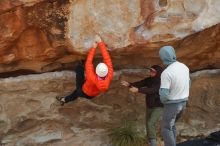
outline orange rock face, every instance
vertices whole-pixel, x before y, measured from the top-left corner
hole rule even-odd
[[[68,52],[68,43],[65,39],[65,24],[67,20],[67,9],[64,8],[68,7],[65,1],[59,2],[54,1],[49,2],[33,1],[18,1],[17,3],[13,1],[1,1],[0,6],[2,9],[0,17],[0,27],[2,28],[0,34],[0,52],[1,72],[9,72],[23,69],[30,70],[38,72],[42,72],[48,64],[52,64],[64,56],[72,55]],[[48,71],[52,69],[50,68]]]
[[[111,53],[113,60],[116,69],[125,68],[141,68],[156,63],[161,63],[159,59],[158,52],[159,48],[164,45],[173,45],[176,49],[179,60],[187,64],[193,70],[199,70],[205,68],[219,68],[219,41],[220,43],[219,33],[220,27],[218,23],[220,22],[219,13],[219,1],[217,0],[210,2],[203,0],[189,1],[191,0],[169,1],[165,0],[153,1],[134,0],[133,2],[120,0],[89,1],[83,0],[82,1],[54,0],[47,1],[43,0],[38,1],[34,0],[29,1],[23,0],[11,1],[13,0],[2,0],[0,4],[0,72],[5,73],[22,70],[27,70],[35,72],[45,72],[60,69],[65,69],[73,66],[75,61],[85,57],[96,33],[100,34],[103,39],[112,50]],[[95,57],[99,60],[100,56]],[[128,61],[127,57],[131,58]]]

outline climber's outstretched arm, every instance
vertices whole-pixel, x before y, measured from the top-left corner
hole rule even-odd
[[[108,52],[105,44],[98,35],[97,35],[95,39],[96,43],[97,42],[101,52],[104,62],[107,66],[108,68],[108,73],[106,77],[107,80],[112,80],[113,76],[113,67],[112,62],[110,56]]]
[[[87,80],[95,81],[96,79],[96,75],[94,69],[93,61],[96,51],[97,44],[95,43],[94,42],[92,49],[91,47],[87,57],[85,65],[86,79]]]

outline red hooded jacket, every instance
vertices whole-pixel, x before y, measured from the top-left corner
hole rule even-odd
[[[98,77],[96,73],[92,62],[96,51],[96,48],[91,48],[88,55],[85,65],[86,79],[83,85],[83,92],[89,96],[95,97],[96,96],[100,94],[100,93],[106,91],[109,87],[111,79],[112,81],[113,75],[113,68],[111,59],[109,54],[104,43],[105,42],[101,42],[97,44],[99,47],[104,60],[104,63],[107,65],[108,69],[108,73],[104,80],[98,80]]]

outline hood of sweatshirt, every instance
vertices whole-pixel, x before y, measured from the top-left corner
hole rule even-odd
[[[159,52],[160,57],[163,62],[163,64],[168,65],[173,64],[171,63],[176,62],[176,54],[174,48],[171,46],[165,46],[161,48]]]

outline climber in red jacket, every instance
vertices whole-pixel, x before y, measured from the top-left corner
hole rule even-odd
[[[108,90],[110,83],[113,77],[113,68],[111,59],[106,47],[104,43],[98,35],[96,35],[95,40],[95,41],[92,48],[91,48],[87,57],[85,65],[85,70],[86,78],[85,80],[84,71],[84,64],[82,61],[76,68],[76,90],[71,94],[65,97],[56,97],[57,100],[63,105],[68,102],[75,100],[78,97],[83,97],[88,99],[92,99],[94,97],[98,95],[102,92],[104,92]],[[95,70],[92,62],[96,51],[96,49],[97,45],[100,49],[101,53],[103,57],[104,63],[100,63],[96,66]]]

